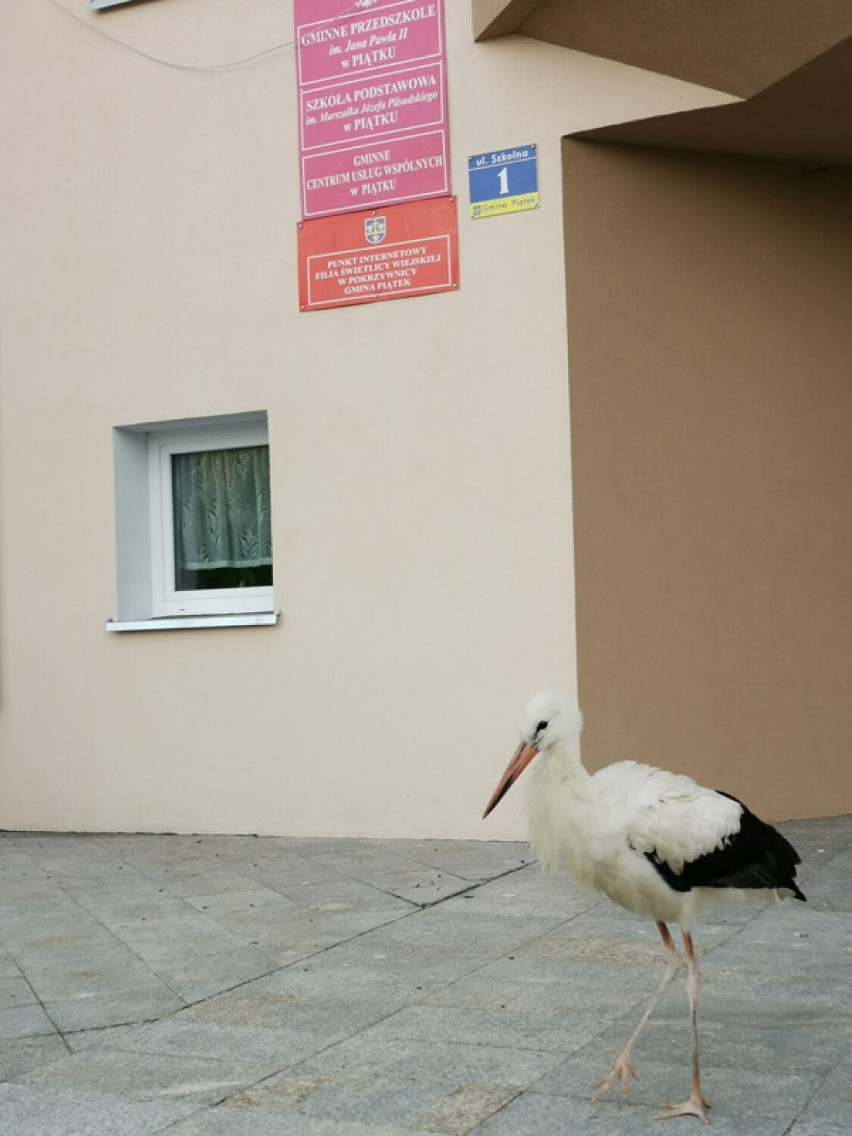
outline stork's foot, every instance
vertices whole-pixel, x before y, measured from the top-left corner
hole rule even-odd
[[[671,1119],[682,1116],[694,1116],[705,1124],[709,1123],[706,1111],[710,1106],[699,1092],[691,1096],[688,1100],[678,1103],[669,1103],[664,1105],[665,1111],[655,1116],[655,1120]]]
[[[629,1088],[629,1075],[638,1082],[638,1076],[628,1058],[623,1053],[617,1059],[610,1073],[603,1079],[595,1083],[596,1091],[592,1098],[593,1102],[602,1099],[619,1079],[621,1083],[622,1096],[627,1096]]]

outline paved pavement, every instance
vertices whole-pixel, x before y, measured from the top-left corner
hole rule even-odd
[[[636,1052],[639,1077],[626,1101],[616,1094],[592,1104],[591,1084],[607,1071],[661,973],[663,957],[655,929],[556,874],[543,875],[523,844],[170,836],[0,834],[0,1136],[524,1136],[657,1133],[652,1118],[659,1104],[689,1092],[689,1035],[684,986],[674,985]],[[803,886],[811,901],[717,909],[696,931],[703,967],[702,1029],[704,1084],[716,1136],[847,1136],[852,1128],[852,817],[782,825],[804,856]],[[694,1118],[669,1123],[697,1131]]]

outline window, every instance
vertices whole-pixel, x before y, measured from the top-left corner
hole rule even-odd
[[[118,596],[118,619],[107,626],[112,630],[238,623],[274,622],[272,535],[267,415],[258,413],[121,427],[114,430]]]

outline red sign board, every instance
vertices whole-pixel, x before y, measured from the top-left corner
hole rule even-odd
[[[449,193],[449,173],[443,0],[372,0],[368,3],[343,4],[340,0],[294,0],[296,53],[299,94],[299,139],[303,217],[310,218]]]
[[[305,311],[407,297],[450,290],[458,287],[458,256],[456,198],[445,197],[301,222],[298,226],[300,307]]]

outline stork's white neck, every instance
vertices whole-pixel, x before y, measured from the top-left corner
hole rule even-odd
[[[590,776],[581,761],[579,738],[561,738],[539,754],[540,772],[552,779],[558,780],[572,787],[580,789],[588,783]]]
[[[581,763],[579,751],[579,739],[570,741],[559,739],[557,743],[540,752],[533,766],[527,806],[530,840],[535,853],[544,867],[554,867],[561,859],[577,874],[583,875],[578,858],[581,851],[582,832],[593,795],[592,778]]]

